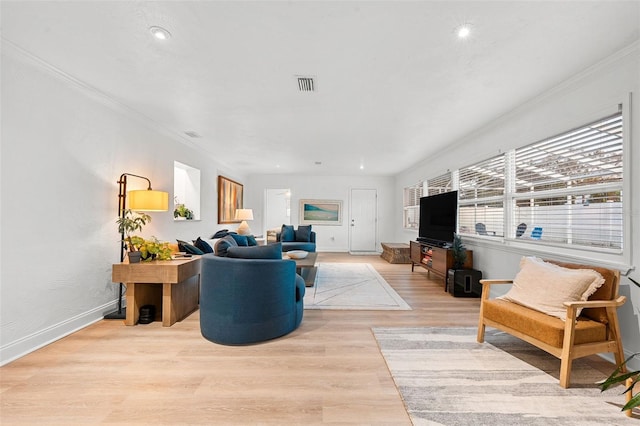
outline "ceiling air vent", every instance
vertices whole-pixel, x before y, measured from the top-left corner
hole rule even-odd
[[[298,76],[297,79],[298,84],[298,88],[300,92],[314,92],[315,90],[315,82],[313,77],[308,77]]]

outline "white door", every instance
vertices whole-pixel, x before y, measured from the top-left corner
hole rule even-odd
[[[280,229],[283,224],[290,224],[290,189],[265,189],[265,219],[264,224],[265,238],[267,235],[267,231],[271,229]]]
[[[350,228],[350,252],[376,252],[377,228],[377,190],[373,189],[351,189],[350,216],[349,222]]]

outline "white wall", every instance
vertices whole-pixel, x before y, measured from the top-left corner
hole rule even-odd
[[[253,208],[254,214],[254,220],[250,225],[255,234],[264,232],[263,215],[266,189],[275,188],[289,188],[291,192],[291,214],[290,223],[296,226],[299,224],[299,199],[327,199],[343,201],[343,218],[341,226],[329,226],[313,225],[312,229],[316,232],[317,251],[333,251],[344,252],[349,250],[349,229],[350,193],[351,189],[376,189],[378,198],[378,223],[376,247],[381,251],[380,242],[393,242],[394,198],[393,194],[395,181],[394,177],[358,176],[313,176],[291,175],[253,175],[248,177],[245,193],[244,204],[246,208]]]
[[[494,243],[466,238],[465,245],[474,251],[474,268],[482,270],[484,278],[498,278],[513,277],[518,269],[518,261],[522,255],[536,255],[547,258],[556,258],[578,261],[583,263],[617,267],[625,274],[630,267],[640,265],[640,174],[634,166],[640,163],[640,86],[639,45],[636,43],[522,106],[487,125],[479,131],[452,144],[449,150],[444,151],[435,157],[423,160],[397,177],[394,205],[402,206],[402,189],[422,179],[434,177],[448,170],[454,170],[472,163],[571,129],[616,112],[619,103],[624,104],[625,136],[628,140],[625,153],[625,173],[626,187],[624,193],[626,224],[629,233],[625,242],[624,254],[619,256],[604,256],[596,252],[577,253],[556,249],[534,252],[530,246]],[[623,276],[620,293],[629,299],[619,312],[624,347],[627,354],[640,352],[640,290]],[[417,237],[416,232],[396,227],[396,240],[411,240]],[[640,274],[635,270],[629,275],[638,281]],[[396,217],[403,217],[399,206],[395,211]],[[633,106],[629,102],[630,93],[633,93]]]
[[[166,132],[155,129],[144,120],[88,88],[76,83],[3,43],[2,58],[1,258],[0,315],[0,363],[4,363],[101,318],[104,314],[114,310],[118,285],[111,283],[111,264],[119,261],[119,236],[115,222],[117,215],[118,178],[123,171],[149,177],[155,189],[168,191],[172,201],[174,159],[198,168],[202,171],[201,221],[173,222],[172,211],[152,214],[152,221],[141,234],[147,237],[152,235],[167,241],[195,239],[199,235],[208,237],[220,227],[217,223],[216,177],[219,172],[238,179],[242,178],[219,168],[218,164]],[[129,178],[129,189],[145,189],[147,183],[135,178]]]

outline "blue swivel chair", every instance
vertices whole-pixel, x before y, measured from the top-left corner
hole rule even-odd
[[[200,299],[200,323],[202,336],[213,342],[228,345],[242,345],[264,341],[285,335],[293,331],[300,325],[303,315],[304,280],[296,272],[296,265],[294,260],[233,258],[207,254],[202,256]]]

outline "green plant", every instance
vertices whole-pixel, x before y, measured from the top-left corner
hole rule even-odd
[[[174,218],[183,217],[189,220],[193,219],[193,211],[189,209],[183,204],[177,204],[174,210]]]
[[[172,254],[171,249],[168,242],[160,242],[155,236],[150,240],[145,240],[140,244],[139,248],[141,252],[141,257],[143,261],[160,260],[170,260]],[[136,238],[141,238],[139,237],[133,237]]]
[[[463,244],[462,239],[458,234],[454,234],[454,238],[452,247],[452,251],[454,263],[454,269],[461,269],[463,266],[467,258],[466,249]]]
[[[124,236],[123,240],[127,243],[128,251],[138,251],[142,242],[145,241],[140,237],[136,237],[132,235],[135,231],[141,231],[143,226],[151,221],[151,217],[144,213],[135,212],[129,209],[125,209],[122,217],[118,218],[117,222],[118,226],[118,231]]]
[[[640,353],[635,353],[628,358],[620,365],[616,369],[605,381],[600,384],[601,391],[604,391],[613,385],[618,383],[625,382],[626,389],[622,394],[628,394],[627,403],[623,406],[621,411],[631,410],[636,407],[640,406],[640,392],[633,397],[633,389],[636,383],[640,382],[640,370],[629,372],[623,372],[625,366],[631,359],[640,355]]]

